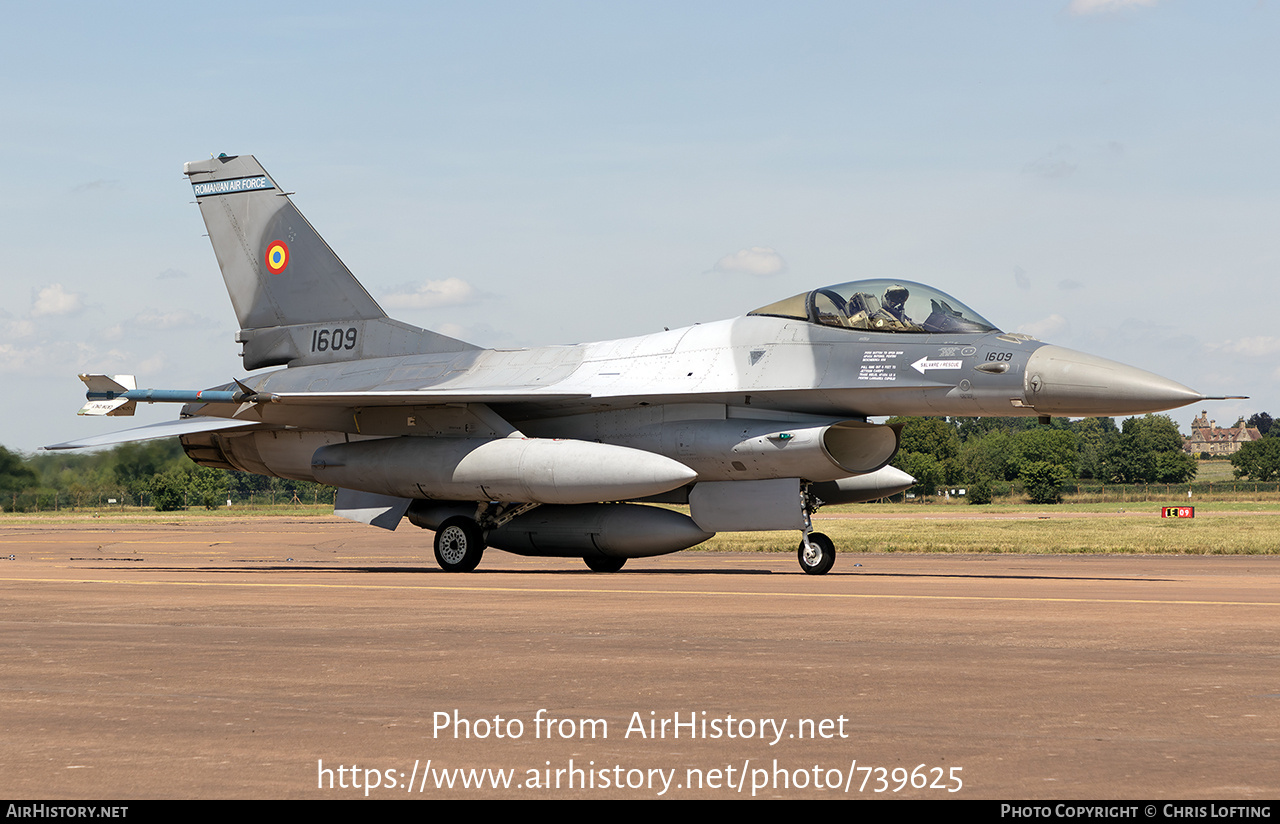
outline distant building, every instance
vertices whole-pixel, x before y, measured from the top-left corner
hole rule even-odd
[[[1192,435],[1184,441],[1184,451],[1196,456],[1204,452],[1213,457],[1225,457],[1234,454],[1245,444],[1260,439],[1262,435],[1257,428],[1247,427],[1242,416],[1235,425],[1227,429],[1217,427],[1216,422],[1207,419],[1207,411],[1202,410],[1192,423]]]

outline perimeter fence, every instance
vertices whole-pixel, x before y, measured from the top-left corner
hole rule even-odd
[[[1212,481],[1177,484],[1143,484],[1115,485],[1095,483],[1077,483],[1064,485],[1063,492],[1066,500],[1078,502],[1143,501],[1160,501],[1205,499],[1224,501],[1274,501],[1280,499],[1280,482],[1241,481]]]
[[[123,510],[136,508],[153,509],[155,502],[154,495],[149,492],[131,493],[124,490],[73,492],[62,490],[27,490],[0,495],[0,511],[24,513],[38,512]],[[315,487],[307,490],[270,490],[247,493],[232,493],[220,496],[214,506],[207,506],[201,496],[193,492],[183,493],[180,509],[191,510],[255,510],[272,509],[281,510],[324,505],[333,506],[336,489],[329,487]]]
[[[1270,481],[1266,482],[1238,480],[1234,481],[1209,481],[1175,484],[1107,484],[1081,481],[1065,483],[1061,488],[1062,501],[1069,503],[1153,502],[1193,501],[1200,500],[1248,502],[1280,502],[1280,482]],[[964,501],[967,491],[963,486],[940,491],[934,496],[921,496],[910,494],[894,496],[893,501],[912,503],[935,503],[941,500]],[[1026,500],[1025,492],[1020,482],[998,484],[993,493],[993,501],[1005,504],[1015,504]]]

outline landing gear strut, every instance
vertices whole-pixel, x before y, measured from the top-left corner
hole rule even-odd
[[[825,534],[812,531],[812,515],[822,505],[822,501],[811,494],[808,483],[802,485],[801,500],[804,522],[802,538],[798,552],[798,560],[803,571],[808,574],[817,575],[827,574],[834,564],[836,553],[834,542]]]

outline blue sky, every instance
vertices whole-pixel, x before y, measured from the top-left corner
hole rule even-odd
[[[235,322],[181,164],[219,152],[255,154],[391,315],[484,345],[521,346],[619,337],[732,316],[812,287],[872,276],[922,280],[953,294],[1001,327],[1153,370],[1209,394],[1249,394],[1251,401],[1202,403],[1221,424],[1262,409],[1280,417],[1277,311],[1280,113],[1273,84],[1280,75],[1280,13],[1274,3],[1089,0],[1042,2],[685,2],[150,4],[8,3],[0,72],[5,178],[0,190],[0,374],[17,395],[3,413],[0,443],[16,450],[174,417],[173,407],[142,407],[135,419],[76,419],[84,393],[77,372],[136,373],[142,386],[201,389],[240,375]],[[1185,430],[1200,404],[1172,413]]]

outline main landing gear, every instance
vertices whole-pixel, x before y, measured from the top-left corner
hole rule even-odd
[[[478,505],[475,517],[456,515],[445,519],[436,530],[434,542],[434,555],[441,569],[447,572],[470,572],[477,568],[483,556],[489,533],[504,526],[517,517],[537,507],[536,503],[499,503],[483,502]],[[596,572],[611,573],[621,571],[627,559],[602,555],[590,555],[582,558],[589,569]]]
[[[455,516],[445,520],[436,532],[434,544],[434,553],[439,566],[447,572],[468,572],[474,570],[481,561],[485,545],[483,533],[475,520],[464,516]]]
[[[486,547],[486,534],[490,531],[502,527],[516,517],[537,507],[537,503],[497,504],[481,501],[474,518],[465,516],[455,516],[445,519],[436,531],[434,543],[434,551],[437,562],[445,572],[471,572],[479,565]]]

